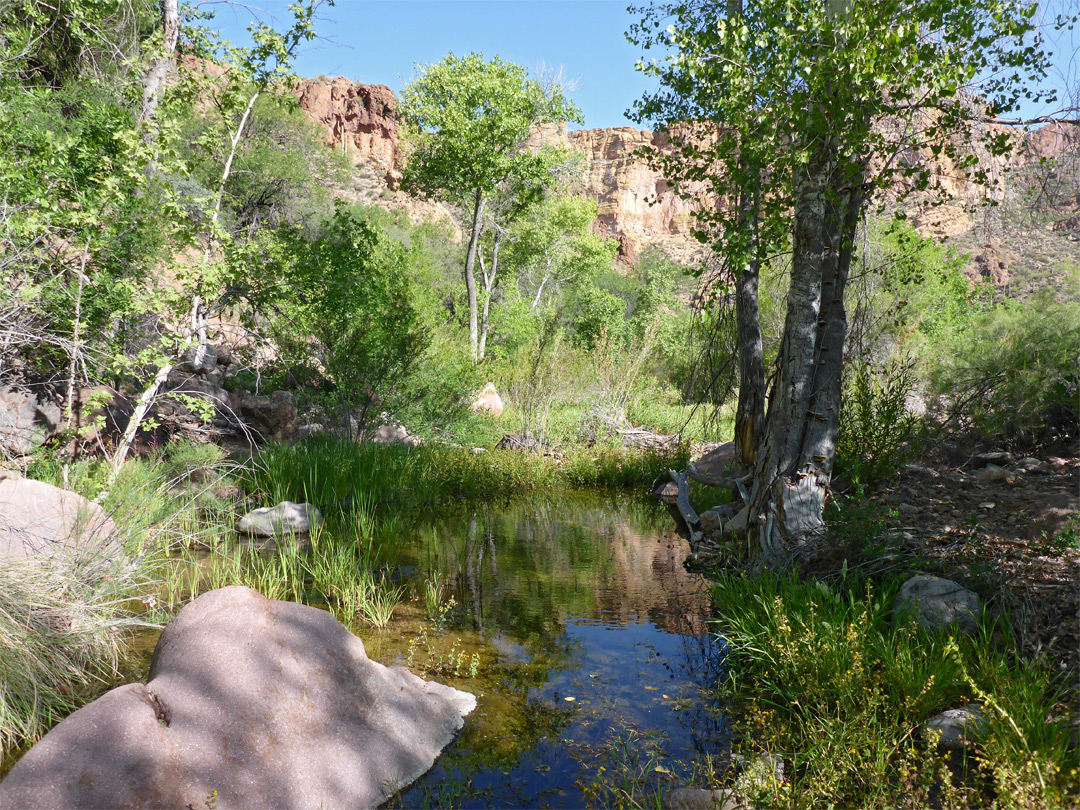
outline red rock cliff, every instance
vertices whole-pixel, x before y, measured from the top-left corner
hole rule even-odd
[[[564,144],[584,154],[583,174],[578,190],[598,203],[598,230],[620,241],[621,260],[630,265],[647,243],[657,245],[677,259],[689,261],[699,254],[700,247],[690,236],[692,203],[678,198],[658,173],[636,154],[643,145],[663,146],[662,136],[629,127],[568,131],[565,124],[544,126],[534,134],[533,143]],[[325,129],[328,143],[345,150],[362,170],[376,168],[380,183],[395,190],[402,156],[399,147],[395,96],[387,86],[354,84],[345,78],[303,81],[295,90],[302,109]],[[962,235],[975,227],[969,208],[987,195],[986,189],[968,183],[954,167],[941,163],[937,174],[954,204],[928,208],[910,207],[909,214],[922,232],[940,237]],[[1024,147],[1005,159],[978,155],[991,177],[998,177],[1019,166],[1080,149],[1080,126],[1047,127],[1022,135]],[[930,155],[913,152],[905,157],[915,161],[930,160]],[[404,201],[405,206],[418,212],[428,210],[414,201]]]

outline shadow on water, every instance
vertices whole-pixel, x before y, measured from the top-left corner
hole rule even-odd
[[[721,673],[719,646],[706,630],[710,596],[705,581],[682,568],[687,549],[662,506],[622,495],[589,492],[523,500],[507,505],[478,505],[457,514],[415,524],[385,561],[411,580],[435,579],[446,586],[442,622],[435,630],[400,610],[402,618],[384,632],[361,631],[371,657],[389,663],[396,661],[479,695],[478,707],[459,739],[431,772],[390,804],[405,807],[583,807],[596,780],[610,779],[617,767],[652,784],[689,776],[694,763],[707,756],[721,757],[728,748],[729,731],[718,711],[715,686]]]

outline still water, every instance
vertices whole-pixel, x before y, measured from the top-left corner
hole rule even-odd
[[[579,807],[612,803],[611,788],[641,794],[690,777],[709,757],[722,758],[729,745],[728,728],[716,701],[716,684],[722,673],[720,644],[708,633],[709,598],[706,581],[682,568],[688,545],[674,533],[673,521],[661,505],[620,494],[587,492],[513,501],[510,505],[474,505],[407,527],[383,564],[416,595],[424,592],[422,582],[440,583],[439,622],[424,621],[430,611],[418,595],[398,609],[394,623],[382,633],[356,627],[374,660],[403,663],[424,674],[478,695],[478,709],[468,717],[461,736],[428,775],[390,803],[394,807]]]

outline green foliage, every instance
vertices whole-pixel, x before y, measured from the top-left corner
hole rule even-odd
[[[993,441],[1019,445],[1074,434],[1080,415],[1080,377],[1076,364],[1080,351],[1080,303],[1056,300],[1048,292],[1022,301],[1005,301],[974,318],[968,328],[940,342],[929,374],[933,391],[945,399],[945,413],[952,426]]]
[[[564,306],[562,299],[578,287],[588,287],[609,271],[618,244],[599,235],[591,229],[596,217],[596,202],[586,198],[554,193],[527,210],[515,223],[505,250],[505,261],[517,275],[517,284],[521,299],[530,302],[534,311],[559,310]]]
[[[475,192],[490,194],[503,182],[513,178],[521,182],[547,184],[552,169],[552,154],[522,149],[532,126],[555,121],[583,122],[580,113],[557,86],[549,88],[527,77],[526,69],[497,57],[487,62],[480,53],[460,58],[450,54],[441,61],[422,68],[419,76],[408,83],[401,93],[398,111],[408,123],[407,136],[412,149],[402,185],[411,192],[460,200],[469,199]]]
[[[975,699],[985,704],[992,721],[976,757],[981,768],[992,777],[1001,807],[1057,807],[1077,789],[1077,772],[1067,770],[1067,720],[1046,721],[1061,697],[1048,670],[1036,663],[1015,667],[1008,652],[995,652],[990,638],[1005,631],[986,619],[975,638],[955,641],[891,617],[895,588],[843,583],[837,587],[792,577],[723,575],[714,590],[720,630],[728,645],[728,676],[722,690],[743,708],[740,724],[749,747],[785,758],[785,783],[762,784],[754,806],[787,807],[861,806],[866,807],[924,806],[932,792],[951,782],[945,762],[923,747],[918,728],[935,713]],[[943,806],[966,806],[983,801],[976,788],[946,788],[937,797]]]
[[[362,497],[380,509],[392,506],[395,512],[442,503],[455,498],[475,500],[502,499],[535,490],[552,489],[569,484],[585,486],[630,486],[646,484],[671,465],[685,462],[687,448],[673,448],[670,452],[641,453],[630,451],[581,448],[567,452],[559,462],[537,453],[495,450],[479,453],[443,445],[408,447],[359,444],[335,437],[314,437],[292,445],[269,445],[261,455],[259,464],[244,475],[242,486],[263,500],[278,502],[282,500],[306,501],[322,504],[351,504]]]
[[[293,96],[261,95],[255,104],[240,139],[230,175],[224,186],[222,226],[235,236],[247,234],[264,225],[277,226],[283,223],[316,226],[319,219],[331,215],[332,207],[328,186],[340,185],[347,169],[345,158],[324,145],[322,135],[300,110]],[[183,192],[195,210],[212,200],[231,146],[221,111],[213,107],[200,115],[193,115],[182,122],[178,146],[190,173],[172,178],[174,185]]]
[[[239,245],[230,252],[233,277],[260,285],[245,292],[256,313],[269,313],[271,334],[292,374],[310,382],[325,380],[328,407],[335,407],[343,420],[351,414],[363,429],[383,405],[394,411],[394,397],[403,396],[403,384],[428,345],[417,308],[408,254],[402,245],[385,238],[354,215],[348,208],[340,204],[332,217],[324,221],[314,239],[309,241],[296,229],[284,228],[275,233],[263,232],[259,243]],[[261,264],[261,272],[252,272],[256,263]]]
[[[733,269],[764,258],[788,241],[788,216],[794,202],[792,180],[827,136],[838,160],[850,166],[878,155],[875,184],[888,186],[901,177],[912,178],[908,188],[927,189],[934,183],[929,164],[887,159],[906,143],[891,130],[871,127],[871,120],[892,115],[906,122],[919,108],[932,107],[937,115],[919,129],[920,145],[953,158],[959,170],[982,174],[960,147],[976,137],[983,108],[961,102],[966,87],[980,76],[979,93],[990,112],[1013,110],[1021,96],[1043,95],[1030,90],[1049,65],[1034,25],[1037,3],[1008,0],[940,0],[910,4],[895,0],[859,0],[794,7],[786,0],[748,0],[733,6],[725,0],[687,0],[634,9],[641,19],[630,27],[629,38],[646,50],[673,51],[672,57],[638,61],[638,69],[658,80],[661,87],[634,103],[635,118],[671,129],[672,142],[649,154],[684,197],[700,195],[700,182],[719,199],[745,200],[754,208],[755,228],[746,228],[745,206],[705,206],[694,215],[700,237],[715,244]],[[1007,138],[981,137],[995,155],[1008,150]],[[770,172],[768,194],[757,194],[763,170]]]
[[[167,186],[143,172],[153,153],[143,141],[127,109],[107,91],[92,85],[69,82],[62,90],[0,86],[0,184],[6,204],[0,216],[0,240],[6,283],[0,291],[0,307],[13,322],[22,356],[44,371],[63,363],[76,339],[76,312],[81,322],[79,341],[87,343],[86,352],[115,366],[130,353],[131,326],[150,308],[168,308],[168,296],[162,296],[144,269],[183,228]]]
[[[908,409],[907,399],[916,384],[910,362],[896,361],[878,367],[865,359],[857,359],[849,364],[841,413],[836,454],[837,468],[846,472],[853,481],[863,485],[893,475],[910,454],[918,420]]]

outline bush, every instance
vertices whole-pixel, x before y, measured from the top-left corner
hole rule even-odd
[[[101,555],[56,553],[47,561],[6,561],[0,568],[0,746],[5,754],[32,743],[58,721],[120,679],[124,637],[121,631],[138,623],[120,613],[119,602],[134,597],[140,585],[139,567],[119,564]]]
[[[1080,413],[1080,370],[1076,364],[1080,353],[1080,303],[1057,301],[1046,293],[1021,301],[1005,301],[975,318],[969,328],[939,346],[930,376],[933,391],[944,398],[947,423],[979,438],[1017,446],[1074,436]]]
[[[836,464],[838,470],[846,472],[855,483],[863,484],[890,476],[909,455],[918,419],[907,409],[907,398],[915,386],[915,378],[909,363],[897,361],[876,368],[869,360],[860,359],[848,365],[837,441]]]

